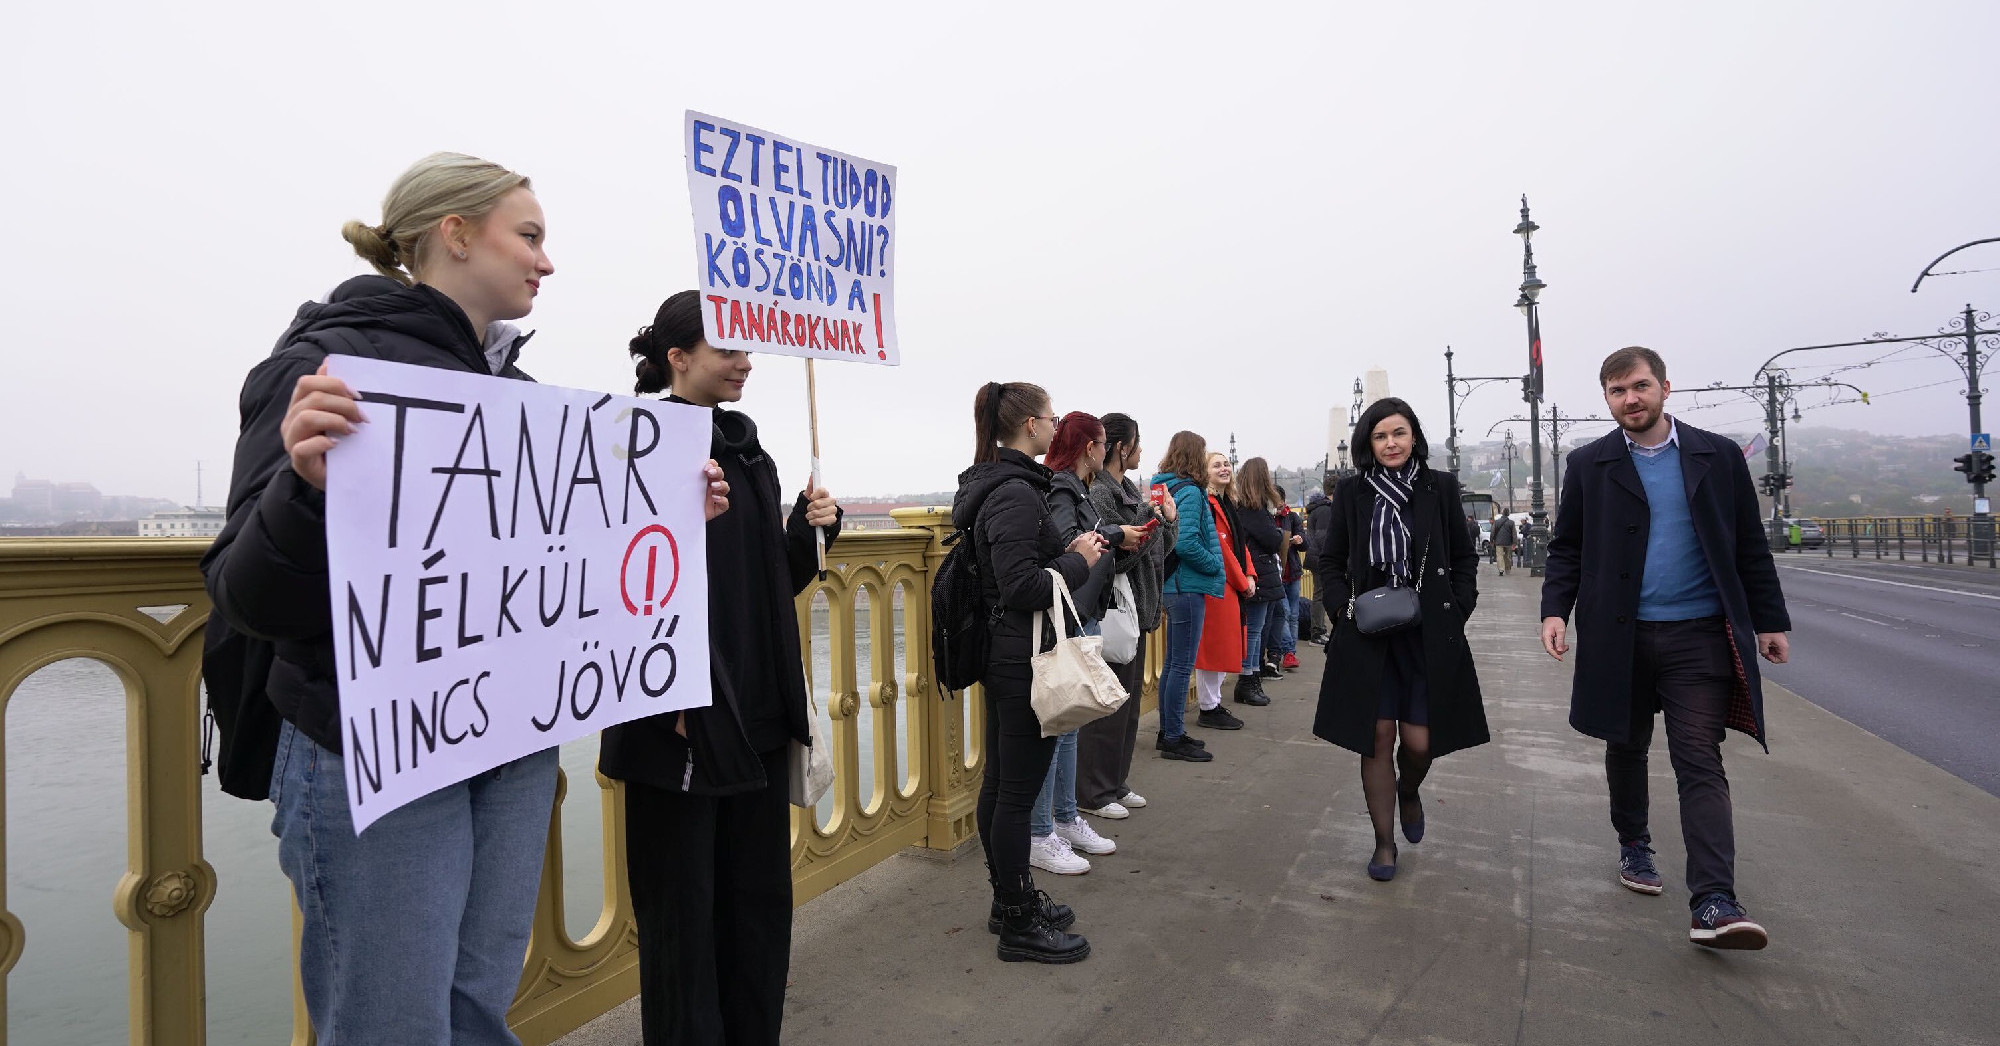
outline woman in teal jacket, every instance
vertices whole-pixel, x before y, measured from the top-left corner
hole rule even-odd
[[[1173,551],[1172,564],[1163,585],[1163,601],[1167,617],[1167,646],[1159,693],[1160,730],[1155,746],[1163,758],[1201,763],[1213,759],[1201,742],[1185,734],[1185,704],[1200,641],[1208,596],[1222,596],[1225,584],[1221,545],[1204,486],[1207,461],[1206,441],[1197,434],[1183,430],[1174,435],[1151,483],[1166,486],[1174,499],[1181,524]]]

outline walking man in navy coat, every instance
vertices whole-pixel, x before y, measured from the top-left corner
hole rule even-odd
[[[1648,825],[1647,760],[1655,711],[1663,711],[1680,802],[1694,943],[1715,948],[1760,949],[1769,937],[1735,898],[1732,804],[1720,749],[1727,727],[1743,731],[1767,746],[1756,655],[1778,665],[1787,661],[1790,623],[1747,464],[1734,441],[1678,422],[1663,410],[1671,388],[1661,356],[1646,347],[1626,347],[1609,355],[1600,369],[1600,385],[1619,430],[1571,453],[1559,513],[1548,549],[1541,607],[1543,648],[1559,661],[1568,650],[1565,622],[1573,609],[1582,639],[1573,682],[1571,725],[1604,741],[1612,821],[1620,843],[1620,883],[1640,893],[1661,894]]]

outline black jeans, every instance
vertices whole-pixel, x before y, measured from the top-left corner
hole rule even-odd
[[[730,796],[696,796],[630,782],[625,787],[627,867],[638,933],[642,1030],[644,1046],[778,1046],[789,966],[793,906],[787,750],[781,749],[761,756],[768,784],[762,789]]]
[[[1111,668],[1129,696],[1118,711],[1085,724],[1078,732],[1076,796],[1080,806],[1087,809],[1097,809],[1120,798],[1128,789],[1128,779],[1136,748],[1147,637],[1142,632],[1133,659],[1125,664],[1112,664]]]
[[[1669,754],[1678,787],[1690,903],[1717,892],[1734,897],[1733,870],[1735,855],[1731,801],[1720,748],[1735,675],[1730,633],[1721,617],[1675,622],[1638,622],[1634,651],[1631,727],[1627,742],[1608,744],[1605,758],[1612,822],[1622,843],[1649,842],[1647,764],[1655,709],[1665,713]]]
[[[1030,704],[1032,669],[1026,662],[991,664],[983,683],[985,702],[984,758],[983,781],[975,815],[990,874],[997,891],[1012,892],[1029,873],[1030,815],[1050,767],[1057,738],[1042,738],[1040,723]]]

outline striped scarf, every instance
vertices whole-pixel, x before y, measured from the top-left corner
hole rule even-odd
[[[1378,465],[1366,472],[1366,479],[1375,492],[1368,543],[1370,564],[1389,575],[1393,585],[1398,580],[1409,582],[1411,575],[1408,559],[1410,532],[1404,517],[1412,496],[1417,464],[1413,457],[1402,469],[1393,471]]]

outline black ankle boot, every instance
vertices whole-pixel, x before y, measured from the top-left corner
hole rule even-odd
[[[1056,902],[1044,891],[1036,890],[1034,897],[1042,917],[1055,930],[1066,930],[1075,923],[1075,913],[1070,906]],[[987,927],[988,933],[1001,934],[1003,927],[1005,907],[997,893],[991,905]]]
[[[1259,677],[1255,673],[1239,675],[1234,687],[1233,698],[1234,702],[1254,706],[1267,706],[1271,701],[1263,690]]]
[[[1011,887],[996,893],[995,907],[1000,920],[997,954],[1002,961],[1027,961],[1048,964],[1064,964],[1078,962],[1088,957],[1091,948],[1084,937],[1066,932],[1053,926],[1045,912],[1045,907],[1057,907],[1035,888],[1031,876],[1024,874]]]

